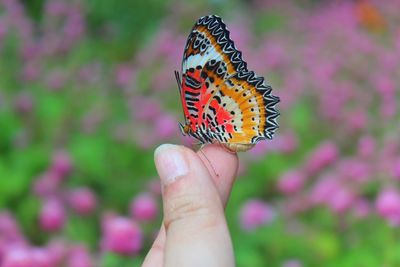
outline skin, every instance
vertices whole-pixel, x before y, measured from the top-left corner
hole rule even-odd
[[[237,155],[228,151],[219,145],[206,145],[197,153],[185,147],[169,145],[165,148],[156,150],[155,157],[156,166],[161,179],[164,216],[163,223],[156,239],[147,255],[142,267],[149,267],[212,266],[235,266],[232,244],[224,213],[224,208],[228,200],[237,171],[238,165]],[[171,153],[178,153],[188,167],[186,173],[168,181],[169,171],[173,167],[170,161]]]

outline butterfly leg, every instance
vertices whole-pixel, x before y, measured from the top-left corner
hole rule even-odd
[[[198,150],[204,157],[207,161],[209,166],[210,166],[214,173],[217,178],[219,177],[219,175],[216,171],[210,160],[209,160],[205,154],[202,149],[204,148],[205,144],[202,144],[199,150]]]

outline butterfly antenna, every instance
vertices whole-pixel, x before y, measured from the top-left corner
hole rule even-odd
[[[176,71],[174,71],[178,86],[180,95],[182,95],[181,79],[178,71],[174,70]]]
[[[205,145],[204,144],[200,147],[199,152],[202,154],[209,164],[209,165],[212,169],[214,173],[217,176],[215,177],[219,177],[219,175],[216,171],[210,160],[209,160],[203,151],[204,150],[202,150]]]

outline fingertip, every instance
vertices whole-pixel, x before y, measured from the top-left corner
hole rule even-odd
[[[163,192],[174,191],[181,188],[180,184],[195,184],[209,187],[213,185],[209,172],[198,154],[189,148],[183,146],[168,144],[162,144],[154,151],[155,164],[162,184],[164,189],[171,188]],[[173,184],[178,184],[174,186]]]
[[[174,145],[170,144],[163,144],[156,148],[154,155],[155,162],[157,170],[159,174],[161,182],[164,186],[173,182],[179,178],[188,174],[189,170],[189,163],[185,156],[185,152],[181,146]]]

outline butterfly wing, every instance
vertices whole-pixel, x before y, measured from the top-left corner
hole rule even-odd
[[[186,125],[190,127],[190,134],[204,143],[217,141],[226,145],[239,144],[245,145],[254,144],[263,139],[270,139],[277,127],[276,118],[279,114],[274,106],[280,99],[270,93],[272,88],[264,83],[264,78],[256,76],[254,72],[247,70],[247,64],[243,61],[241,52],[236,49],[233,42],[229,37],[229,33],[225,25],[219,17],[213,15],[200,18],[194,26],[188,38],[183,58],[182,67],[181,99],[185,116]]]
[[[271,139],[278,126],[276,120],[279,114],[274,105],[279,102],[279,98],[271,94],[272,88],[268,85],[266,85],[262,77],[257,77],[253,71],[241,71],[224,80],[211,68],[207,66],[204,71],[207,77],[206,82],[210,84],[208,89],[215,92],[211,97],[210,103],[204,111],[201,119],[205,120],[205,124],[208,128],[213,139],[217,140],[221,143],[236,144],[256,144],[259,140]]]

